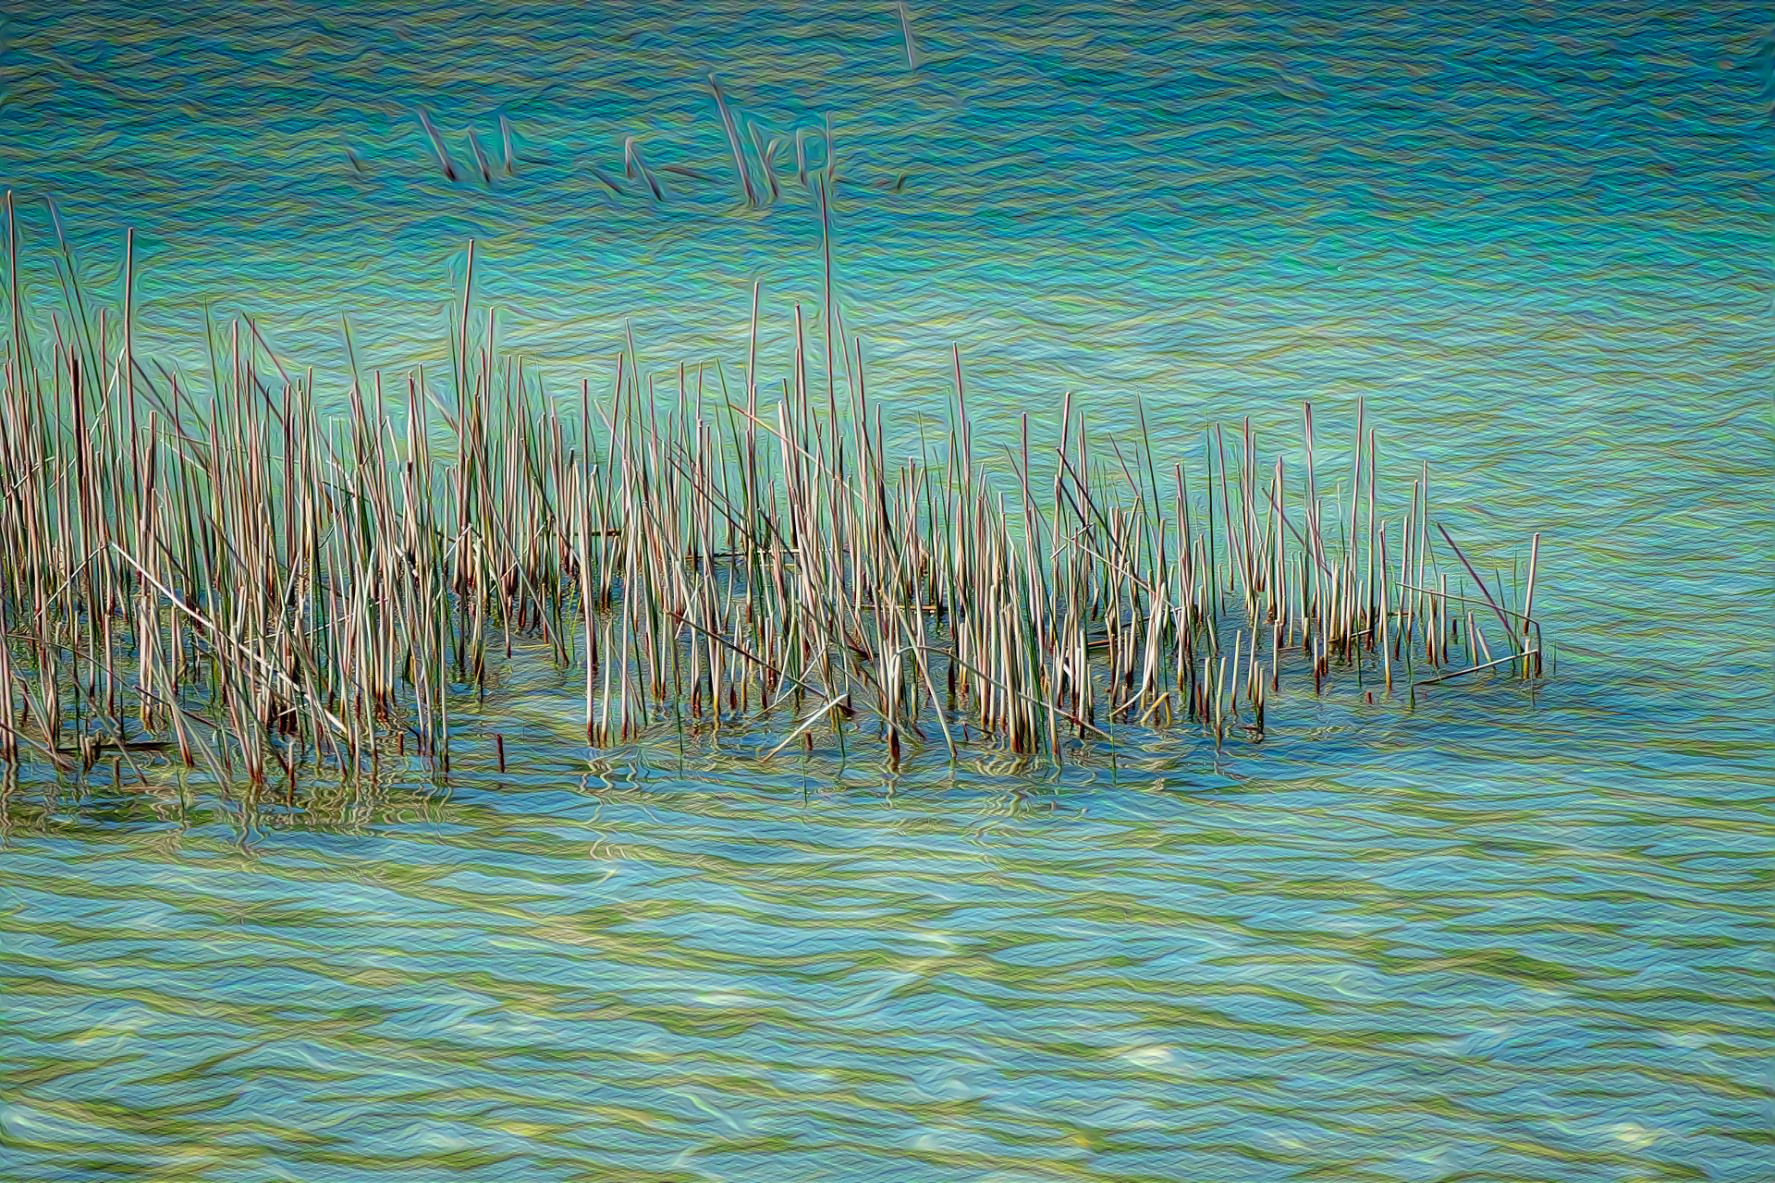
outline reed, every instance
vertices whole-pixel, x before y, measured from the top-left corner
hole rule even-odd
[[[911,14],[905,3],[901,2],[896,6],[903,39],[908,69],[916,70],[921,62],[911,26]]]
[[[731,396],[719,368],[644,373],[630,342],[600,393],[553,399],[475,310],[472,251],[447,372],[354,375],[338,415],[323,412],[312,376],[284,367],[249,320],[212,330],[208,390],[135,356],[131,254],[119,318],[69,296],[34,338],[21,311],[9,195],[11,328],[0,395],[0,628],[0,759],[79,773],[101,759],[178,761],[224,780],[295,781],[307,765],[349,779],[408,749],[447,772],[455,722],[472,713],[524,637],[583,681],[585,741],[605,749],[668,730],[752,734],[761,757],[862,734],[897,761],[914,746],[985,744],[1056,760],[1110,741],[1112,728],[1193,729],[1215,740],[1260,739],[1285,676],[1320,693],[1339,672],[1439,683],[1466,674],[1539,677],[1539,623],[1532,616],[1539,536],[1520,612],[1486,585],[1440,521],[1431,546],[1427,468],[1402,513],[1379,504],[1376,437],[1359,411],[1348,484],[1325,499],[1310,407],[1303,412],[1303,470],[1291,479],[1284,453],[1265,458],[1253,426],[1207,435],[1203,478],[1156,452],[1140,408],[1138,439],[1097,438],[1068,398],[1050,447],[1032,442],[1029,419],[998,473],[977,457],[962,356],[952,350],[953,410],[946,439],[913,455],[892,454],[860,339],[845,336],[828,287],[822,373],[796,307],[790,372],[767,382],[757,366],[758,287],[743,386]],[[1479,601],[1499,617],[1501,657],[1486,641],[1462,605]],[[1450,557],[1475,581],[1479,600],[1449,589]],[[634,173],[651,176],[630,143]]]

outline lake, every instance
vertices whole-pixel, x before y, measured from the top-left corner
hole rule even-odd
[[[760,370],[786,374],[797,303],[818,343],[825,276],[820,205],[794,174],[832,167],[832,281],[900,449],[942,419],[958,347],[983,456],[1031,429],[1051,439],[1068,393],[1097,428],[1134,433],[1139,400],[1160,459],[1194,460],[1215,421],[1294,448],[1307,401],[1335,458],[1363,412],[1379,431],[1383,488],[1400,501],[1427,460],[1439,519],[1505,575],[1542,534],[1538,618],[1558,658],[1539,683],[1481,677],[1371,702],[1353,686],[1280,694],[1261,744],[1138,728],[1065,765],[926,743],[895,768],[873,747],[762,759],[758,737],[661,734],[589,752],[574,683],[532,652],[462,727],[447,780],[414,758],[379,783],[255,801],[168,773],[148,788],[21,769],[0,792],[0,1176],[10,1179],[351,1180],[1765,1180],[1769,1172],[1775,713],[1767,626],[1775,600],[1767,143],[1772,45],[1751,5],[1437,7],[1024,5],[629,8],[191,4],[150,12],[128,4],[12,4],[0,24],[0,179],[17,202],[23,298],[42,334],[58,301],[50,198],[95,300],[119,304],[124,232],[134,230],[138,348],[205,382],[204,323],[251,315],[274,349],[343,406],[349,329],[360,369],[445,368],[471,238],[476,300],[552,391],[605,386],[632,333],[645,370],[671,384],[681,362],[743,373],[753,281],[764,301]],[[714,73],[754,161],[775,139],[777,188],[748,207],[708,78]]]

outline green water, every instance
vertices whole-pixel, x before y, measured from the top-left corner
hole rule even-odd
[[[904,440],[946,397],[950,342],[960,343],[983,455],[1029,415],[1045,439],[1069,390],[1097,426],[1132,426],[1132,396],[1145,402],[1160,464],[1198,457],[1205,422],[1251,415],[1265,447],[1291,446],[1307,399],[1327,440],[1349,439],[1359,396],[1380,432],[1385,495],[1397,504],[1427,459],[1437,516],[1502,575],[1542,532],[1538,614],[1559,661],[1543,686],[1482,679],[1370,704],[1351,682],[1281,696],[1261,745],[1134,729],[1060,769],[928,744],[896,771],[868,744],[760,761],[780,731],[676,736],[594,753],[577,740],[575,678],[523,663],[461,732],[447,783],[415,761],[370,787],[247,800],[157,768],[152,789],[21,772],[0,804],[0,1180],[340,1180],[1762,1180],[1770,1178],[1774,736],[1768,631],[1775,588],[1766,142],[1770,53],[1748,6],[1662,14],[1614,5],[1308,15],[1276,4],[1208,11],[977,6],[911,15],[922,62],[909,71],[894,11],[702,7],[694,14],[272,6],[249,16],[192,6],[15,6],[6,12],[0,177],[20,202],[27,297],[49,308],[52,196],[99,298],[115,303],[122,228],[137,229],[143,346],[202,377],[202,304],[253,313],[278,349],[342,390],[341,312],[370,367],[440,361],[466,238],[478,239],[478,292],[555,390],[604,380],[632,328],[646,364],[669,383],[680,359],[742,366],[751,279],[766,283],[765,368],[783,372],[792,302],[820,306],[819,218],[805,193],[745,213],[703,72],[776,136],[832,118],[842,171],[833,217],[840,295]],[[451,186],[430,159],[416,108],[427,108],[464,164],[471,130],[497,159],[501,113],[516,135],[516,175]],[[626,136],[715,180],[667,177],[668,201],[610,194]]]

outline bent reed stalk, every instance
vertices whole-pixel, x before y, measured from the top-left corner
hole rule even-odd
[[[351,777],[408,748],[447,772],[453,719],[473,710],[518,636],[542,642],[560,667],[583,672],[586,743],[609,748],[669,726],[710,733],[752,727],[763,759],[824,733],[873,732],[896,762],[910,743],[986,743],[1055,760],[1109,738],[1113,727],[1198,727],[1216,740],[1263,737],[1267,705],[1298,652],[1317,693],[1338,668],[1378,681],[1383,693],[1467,672],[1538,678],[1540,642],[1527,595],[1515,612],[1440,529],[1449,551],[1432,545],[1427,467],[1401,514],[1377,508],[1378,439],[1359,414],[1347,485],[1329,505],[1315,480],[1312,408],[1304,413],[1304,504],[1291,506],[1284,458],[1263,459],[1252,427],[1206,435],[1200,471],[1158,464],[1141,412],[1137,440],[1097,442],[1068,398],[1053,449],[1032,451],[1027,415],[1004,482],[977,460],[960,353],[952,351],[953,424],[940,449],[891,459],[857,338],[816,377],[798,306],[791,373],[771,388],[750,364],[737,398],[704,367],[680,368],[668,393],[624,351],[605,398],[553,401],[472,309],[473,246],[447,380],[426,371],[352,379],[342,416],[319,413],[311,374],[290,374],[248,319],[211,332],[211,390],[135,357],[126,260],[124,317],[90,316],[65,244],[59,259],[67,302],[39,344],[21,311],[9,196],[11,330],[0,409],[0,628],[0,759],[81,773],[103,757],[138,764],[158,752],[226,780],[295,778],[304,761]],[[1477,581],[1477,600],[1440,569],[1447,552]],[[1501,628],[1489,641],[1465,604],[1489,605]],[[756,359],[758,294],[755,288],[748,359]]]

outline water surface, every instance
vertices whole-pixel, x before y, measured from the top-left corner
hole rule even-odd
[[[751,281],[765,282],[767,367],[782,372],[793,302],[820,338],[820,215],[797,185],[764,211],[744,211],[706,73],[769,138],[831,123],[840,179],[831,208],[838,292],[907,438],[947,395],[949,344],[960,344],[982,437],[1013,439],[1021,411],[1051,435],[1065,391],[1108,427],[1145,402],[1162,462],[1198,456],[1203,423],[1250,414],[1268,448],[1283,445],[1310,399],[1329,439],[1348,439],[1364,398],[1395,498],[1428,459],[1442,518],[1504,569],[1542,531],[1540,610],[1559,665],[1541,689],[1493,681],[1369,705],[1353,687],[1285,697],[1261,746],[1139,732],[1061,769],[921,750],[898,772],[856,748],[760,764],[757,739],[657,736],[637,748],[591,754],[574,741],[572,679],[516,678],[491,703],[514,757],[503,775],[472,725],[446,785],[415,765],[380,787],[253,803],[163,776],[154,791],[22,777],[0,804],[0,1178],[254,1180],[1763,1180],[1771,1147],[1771,561],[1769,43],[1751,6],[1348,7],[1328,18],[1291,6],[976,5],[913,11],[914,69],[893,7],[593,11],[532,6],[221,6],[11,5],[0,33],[0,176],[19,202],[27,299],[50,306],[51,197],[100,298],[116,300],[124,228],[136,230],[143,346],[201,376],[203,315],[253,314],[279,351],[343,390],[342,314],[368,368],[442,362],[467,239],[477,240],[477,293],[555,389],[607,378],[629,330],[663,382],[681,360],[743,365]],[[513,128],[514,175],[445,181],[417,119],[423,107],[472,173],[471,133],[498,165],[502,114]],[[676,164],[660,203],[620,176],[629,135],[654,167]]]

